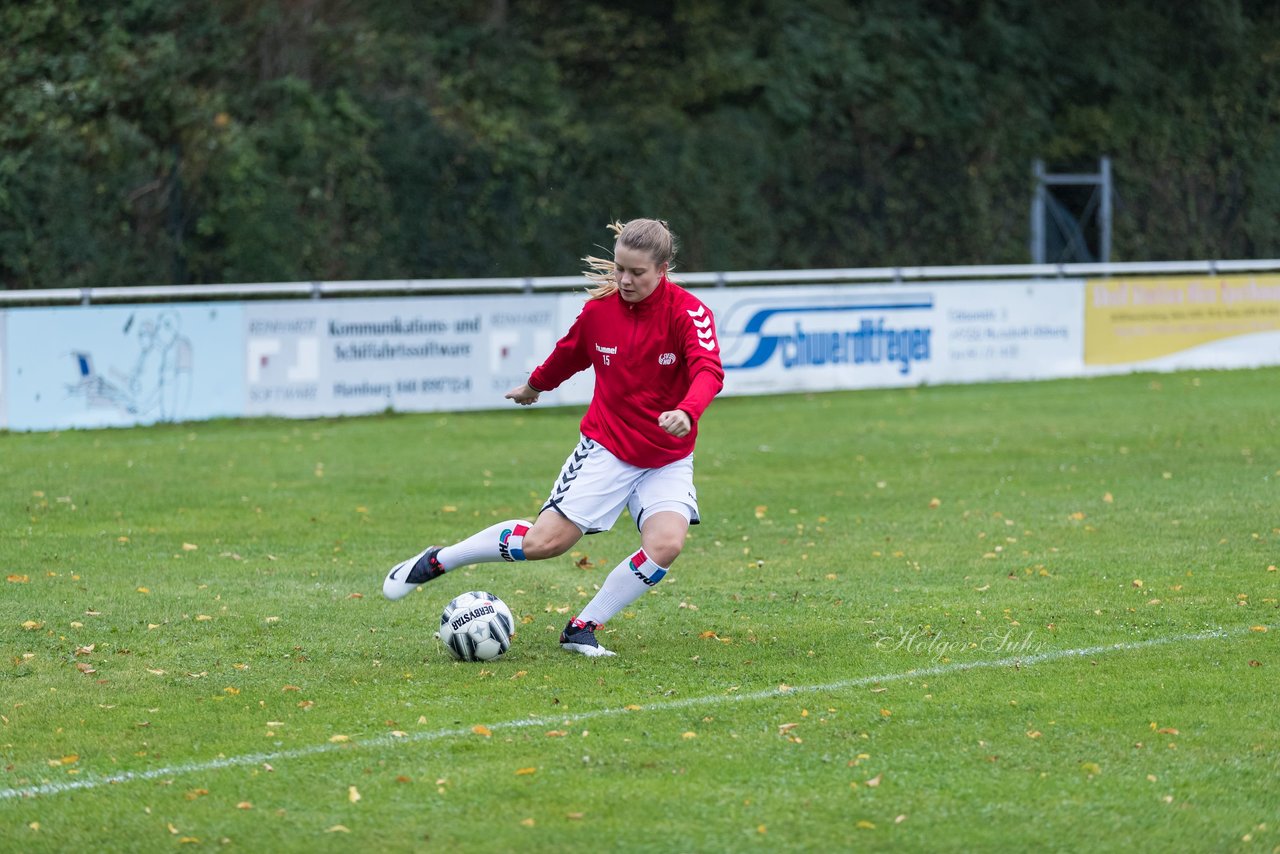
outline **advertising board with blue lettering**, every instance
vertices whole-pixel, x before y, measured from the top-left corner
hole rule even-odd
[[[503,396],[546,357],[583,308],[583,293],[11,309],[0,316],[0,427],[19,430],[114,426],[237,416],[318,417],[384,411],[442,411],[509,407]],[[1083,374],[1083,283],[1075,280],[876,286],[795,285],[745,289],[709,288],[693,290],[714,312],[726,375],[725,395],[819,391],[937,383],[1050,378]],[[590,399],[594,376],[587,370],[541,398],[543,405],[581,405]]]
[[[246,414],[302,417],[383,411],[438,411],[501,407],[505,392],[522,382],[554,345],[559,309],[556,295],[508,295],[302,302],[251,303],[245,305],[244,334],[246,354]]]
[[[4,369],[9,429],[36,430],[122,426],[242,415],[243,381],[240,304],[218,303],[56,308],[24,308],[8,310]]]
[[[1035,379],[1070,375],[1082,370],[1082,288],[1078,281],[1055,280],[1048,283],[974,283],[892,287],[794,286],[744,290],[698,290],[697,295],[715,311],[726,375],[725,394],[749,394],[901,386],[929,383]]]

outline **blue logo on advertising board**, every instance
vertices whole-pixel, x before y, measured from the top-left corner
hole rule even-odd
[[[900,374],[908,374],[914,363],[931,361],[933,328],[928,325],[914,325],[906,318],[899,322],[897,313],[918,310],[932,311],[933,302],[930,296],[914,296],[906,299],[860,303],[788,305],[755,309],[737,334],[738,345],[730,351],[730,355],[749,347],[750,351],[736,361],[725,359],[725,369],[749,369],[761,367],[775,359],[786,370],[807,367],[896,364]]]

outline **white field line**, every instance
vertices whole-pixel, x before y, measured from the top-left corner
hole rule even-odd
[[[640,710],[612,707],[568,715],[536,717],[486,724],[491,731],[514,730],[531,727],[560,726],[622,715],[678,710],[692,707],[761,700],[804,693],[819,693],[983,669],[1029,666],[1069,659],[1243,635],[1249,629],[1217,630],[1154,638],[1140,641],[1052,651],[980,661],[946,663],[901,672],[864,676],[818,685],[783,686],[747,693],[717,694],[646,704]],[[472,729],[468,727],[418,732],[404,736],[382,735],[345,744],[324,743],[295,749],[228,756],[141,771],[133,771],[30,786],[0,789],[0,802],[17,798],[33,798],[132,782],[160,779],[227,768],[275,763],[360,747],[381,748],[472,735]]]

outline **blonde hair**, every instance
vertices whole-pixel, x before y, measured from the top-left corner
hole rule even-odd
[[[615,247],[619,245],[648,254],[656,265],[668,264],[668,270],[674,263],[677,246],[677,241],[668,224],[663,220],[635,219],[624,224],[616,220],[606,226],[616,235]],[[588,289],[590,299],[600,299],[617,292],[616,265],[614,261],[587,255],[583,260],[590,268],[583,273],[595,286]]]

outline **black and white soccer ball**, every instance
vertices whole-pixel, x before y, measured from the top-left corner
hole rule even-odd
[[[510,647],[514,631],[514,622],[508,606],[497,596],[484,591],[472,591],[456,596],[442,611],[439,637],[453,658],[464,661],[489,661],[505,653]]]

